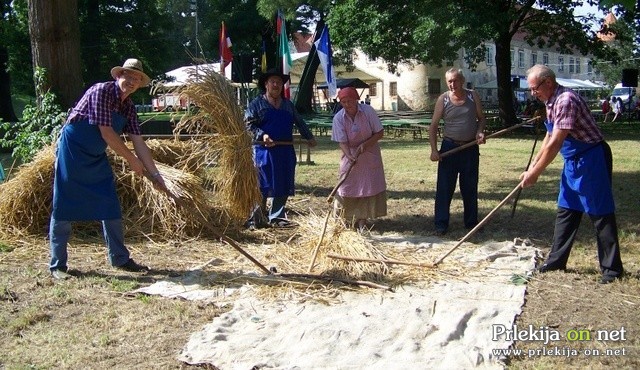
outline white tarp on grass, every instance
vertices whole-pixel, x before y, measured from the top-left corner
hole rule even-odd
[[[511,277],[515,274],[527,274],[534,269],[538,250],[533,247],[506,242],[470,247],[465,245],[448,257],[475,267],[473,273],[460,276],[443,275],[441,280],[430,286],[403,286],[392,292],[369,290],[342,293],[340,304],[326,305],[312,301],[301,303],[286,301],[268,302],[257,298],[248,290],[244,290],[236,297],[232,310],[216,318],[200,331],[193,334],[179,356],[179,360],[191,364],[211,364],[221,369],[273,368],[278,369],[379,369],[402,368],[435,369],[503,369],[502,357],[497,351],[510,347],[513,342],[504,338],[494,338],[494,327],[511,328],[524,303],[526,286],[512,284]],[[433,241],[386,238],[379,238],[379,242],[409,245],[417,249],[432,247]]]

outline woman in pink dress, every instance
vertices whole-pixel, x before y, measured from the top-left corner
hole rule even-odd
[[[343,108],[333,117],[332,140],[339,143],[342,153],[339,172],[340,178],[347,175],[345,180],[338,189],[334,204],[334,212],[352,222],[361,231],[365,230],[367,220],[387,215],[387,201],[385,177],[379,141],[383,136],[383,127],[380,120],[372,106],[358,103],[359,99],[357,91],[350,86],[339,91],[338,98]]]

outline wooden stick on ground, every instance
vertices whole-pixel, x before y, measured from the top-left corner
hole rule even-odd
[[[464,242],[468,239],[480,229],[483,225],[487,223],[490,218],[512,197],[516,194],[521,187],[520,182],[500,203],[471,230],[452,248],[446,253],[436,261],[433,264],[434,268],[440,263]]]
[[[486,136],[485,139],[492,138],[521,127],[536,120],[541,118],[537,116],[518,124],[514,125],[501,130],[494,133]],[[473,146],[478,145],[477,141],[475,140],[455,148],[446,152],[440,154],[440,159],[442,159],[453,154]]]
[[[431,268],[435,266],[431,263],[416,262],[388,259],[378,259],[355,257],[345,256],[329,253],[331,254],[327,254],[327,257],[335,259],[358,262],[367,262],[385,264],[395,264],[415,266],[422,267],[427,267]]]
[[[333,277],[325,275],[306,274],[292,273],[285,274],[274,274],[274,276],[286,278],[298,278],[318,280],[328,281],[330,282],[335,281],[351,285],[364,286],[391,291],[393,290],[388,286],[367,281],[361,280],[353,280]]]

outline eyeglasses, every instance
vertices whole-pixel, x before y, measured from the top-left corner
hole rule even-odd
[[[545,77],[544,76],[539,84],[535,86],[530,88],[530,91],[533,93],[537,94],[539,89],[544,82],[546,82],[547,78]]]

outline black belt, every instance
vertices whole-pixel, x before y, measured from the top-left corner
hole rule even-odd
[[[448,137],[444,137],[443,139],[453,143],[457,145],[462,145],[475,141],[475,140],[464,141],[456,140],[452,139]]]

